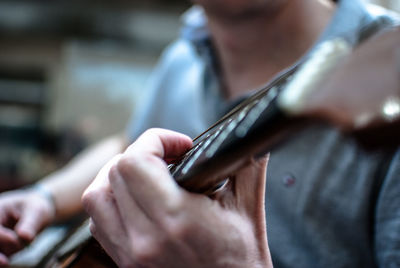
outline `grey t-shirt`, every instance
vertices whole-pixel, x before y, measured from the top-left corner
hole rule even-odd
[[[267,173],[267,181],[266,205],[269,243],[275,267],[400,267],[400,154],[392,152],[369,152],[356,145],[354,141],[325,126],[316,126],[299,131],[289,140],[277,149],[272,151]]]
[[[400,267],[400,155],[396,150],[381,152],[369,152],[362,149],[351,139],[326,126],[315,126],[295,132],[293,137],[278,148],[272,151],[267,173],[266,210],[267,214],[268,238],[275,267]],[[204,130],[215,121],[229,104],[224,101],[218,90],[218,82],[212,68],[212,50],[210,49],[205,20],[201,10],[195,8],[186,15],[183,37],[169,47],[163,55],[147,89],[147,93],[138,112],[133,116],[128,132],[132,140],[149,127],[162,127],[182,132],[194,137]],[[357,0],[343,0],[338,2],[338,7],[332,21],[318,42],[337,36],[343,36],[349,41],[354,43],[363,38],[360,34],[366,28],[365,34],[391,24],[394,20],[378,10],[369,11]]]
[[[400,267],[400,154],[397,148],[384,151],[368,151],[359,146],[354,139],[342,135],[332,128],[320,125],[301,130],[289,140],[271,152],[267,175],[266,206],[269,242],[272,256],[275,267]],[[366,10],[358,1],[341,1],[331,24],[319,39],[323,40],[342,35],[351,42],[356,43],[379,29],[391,25],[395,21],[377,9]]]

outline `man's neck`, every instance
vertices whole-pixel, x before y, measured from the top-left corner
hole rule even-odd
[[[221,70],[221,80],[227,98],[234,98],[265,83],[279,72],[296,62],[314,43],[329,22],[336,6],[329,1],[319,0],[292,0],[280,8],[270,12],[261,13],[256,16],[236,20],[232,20],[209,16],[209,25],[212,35]]]

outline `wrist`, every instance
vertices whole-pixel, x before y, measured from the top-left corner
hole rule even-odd
[[[44,184],[40,183],[36,183],[29,187],[29,190],[38,195],[44,200],[45,200],[48,205],[52,215],[52,218],[55,218],[56,214],[56,210],[55,199],[53,194]]]

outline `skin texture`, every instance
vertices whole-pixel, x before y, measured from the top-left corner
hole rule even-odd
[[[6,266],[8,263],[8,256],[22,249],[35,238],[38,232],[53,222],[61,220],[82,211],[81,198],[82,193],[94,178],[102,166],[111,158],[122,151],[128,146],[124,135],[116,135],[107,138],[100,142],[88,148],[73,159],[68,165],[44,178],[39,182],[52,194],[54,201],[53,205],[49,200],[33,190],[28,189],[12,191],[0,194],[0,266]]]
[[[266,158],[256,161],[250,158],[247,165],[229,177],[229,184],[211,197],[187,192],[178,186],[168,172],[165,160],[181,154],[190,147],[191,141],[188,137],[171,131],[159,129],[151,129],[145,133],[122,154],[115,157],[102,169],[94,181],[85,192],[82,201],[91,218],[91,232],[120,267],[272,267],[267,242],[264,205]]]
[[[207,13],[215,47],[221,70],[221,81],[227,99],[234,98],[264,83],[274,75],[300,58],[313,43],[329,21],[335,7],[330,1],[314,0],[198,0],[197,3],[202,5]],[[55,214],[46,200],[27,191],[22,195],[18,190],[0,196],[1,225],[0,232],[0,265],[7,263],[7,256],[20,249],[40,230],[54,220],[65,218],[81,210],[80,198],[82,193],[95,176],[100,168],[112,157],[126,148],[126,140],[120,136],[109,138],[86,151],[63,169],[45,178],[42,182],[55,196]],[[344,106],[343,99],[333,100],[338,95],[329,93],[339,89],[344,90],[343,94],[347,94],[348,84],[352,89],[357,82],[354,77],[365,77],[364,85],[369,85],[372,90],[377,89],[371,86],[382,79],[367,80],[373,75],[362,76],[363,71],[368,72],[368,67],[377,74],[375,67],[362,61],[365,55],[371,57],[367,62],[380,62],[380,56],[376,51],[383,53],[388,50],[372,46],[363,48],[366,54],[355,51],[354,58],[343,64],[326,84],[325,93],[321,90],[321,95],[317,96],[314,104],[310,104],[310,115],[326,113],[332,121],[349,127],[347,107],[334,108],[322,111],[319,103],[339,103]],[[218,222],[222,225],[223,219],[228,226],[237,224],[230,220],[245,210],[246,204],[228,200],[236,200],[235,193],[245,191],[232,188],[223,195],[219,194],[212,198],[195,196],[178,189],[174,193],[182,191],[186,194],[178,194],[182,206],[187,209],[177,218],[187,220],[182,223],[183,229],[189,229],[190,223],[200,225],[198,218],[207,218],[201,214],[202,202],[212,207],[215,216],[226,215]],[[118,207],[118,202],[112,197],[113,187],[117,187],[116,182],[127,183],[129,175],[122,172],[121,179],[102,180],[106,186],[94,189],[103,190],[104,197],[97,196],[101,200],[112,201],[115,210],[122,211],[124,207]],[[114,254],[114,259],[118,259],[124,265],[128,265],[129,256],[124,256],[124,250],[137,247],[122,247],[114,241],[107,241],[98,220],[93,226],[95,234],[103,234],[103,239],[109,248],[120,248],[122,253]],[[261,239],[265,228],[261,228],[261,211],[255,208],[256,213],[252,213],[249,218],[258,220],[254,228],[248,227],[249,223],[244,220],[236,226],[231,226],[232,230],[246,230],[247,227]],[[29,217],[23,214],[31,211],[31,221],[37,221],[27,235],[20,231],[21,221]],[[243,193],[245,202],[255,202],[257,208],[261,207],[258,200],[252,199]],[[92,191],[85,198],[89,210],[97,210],[91,207]],[[125,231],[120,236],[125,239],[132,233],[124,229],[116,228],[118,232]],[[257,241],[256,249],[267,247],[263,241]],[[252,168],[236,173],[236,179],[241,174],[249,175],[245,172],[252,172]],[[249,159],[250,166],[257,170],[258,162]],[[136,263],[151,263],[150,257],[142,261],[135,260]],[[213,222],[205,221],[201,227],[213,226]],[[164,241],[170,241],[167,226]],[[247,261],[249,253],[245,252],[241,256]],[[227,212],[227,204],[231,204],[233,211]],[[120,226],[128,216],[120,217]],[[340,82],[348,83],[346,87],[338,86]],[[341,116],[335,119],[332,115],[339,112]],[[151,254],[143,255],[158,256],[157,250]],[[348,73],[354,73],[358,76],[347,77]],[[238,231],[238,243],[243,242]],[[256,188],[250,187],[250,193],[254,193]],[[188,244],[195,244],[193,236]],[[164,179],[165,173],[156,175]],[[156,245],[154,236],[150,241]],[[36,205],[30,208],[33,199]],[[230,185],[240,186],[243,182]],[[156,227],[148,231],[158,231]],[[197,218],[193,213],[199,211]],[[182,234],[182,241],[187,241]],[[110,205],[106,202],[98,204]],[[133,198],[130,192],[128,197]],[[268,257],[259,257],[264,260]],[[223,232],[218,229],[218,234]],[[152,250],[150,246],[145,248]]]
[[[0,214],[0,264],[7,264],[7,256],[18,251],[28,243],[32,241],[37,233],[54,219],[55,213],[53,204],[47,199],[33,190],[21,190],[0,195],[0,205],[1,203]]]
[[[332,1],[312,0],[253,0],[249,1],[241,0],[230,1],[224,0],[198,0],[197,2],[203,6],[207,14],[208,23],[216,51],[220,69],[220,80],[226,99],[233,99],[264,84],[281,71],[295,63],[300,57],[304,55],[317,39],[329,21],[336,8]]]
[[[271,77],[284,68],[289,66],[305,53],[329,21],[334,9],[331,5],[325,5],[322,0],[196,0],[206,10],[218,60],[221,68],[220,79],[224,93],[227,99],[238,97],[268,81]],[[92,146],[76,157],[64,168],[44,178],[40,181],[52,194],[54,198],[55,216],[53,220],[65,219],[81,211],[82,207],[80,201],[82,193],[94,178],[102,166],[111,158],[124,150],[127,146],[127,141],[123,135],[116,135],[105,139],[99,143]],[[13,194],[19,195],[19,192],[12,192],[0,199],[0,211],[5,205],[14,207],[26,206],[31,202],[30,198],[23,198],[12,205],[8,200],[18,200],[13,198]],[[6,265],[10,250],[2,250],[7,247],[8,239],[0,232],[0,265]],[[39,201],[43,208],[36,207],[32,212],[42,216],[48,204]],[[15,231],[15,225],[0,225],[20,239]],[[16,219],[12,213],[3,214],[3,222],[8,222]],[[39,221],[37,230],[44,228],[53,221]],[[20,243],[12,252],[23,248],[24,244]],[[35,217],[39,219],[52,218],[52,214],[45,217]],[[37,231],[33,231],[32,235],[37,236]]]

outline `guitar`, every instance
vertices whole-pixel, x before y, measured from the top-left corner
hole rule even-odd
[[[321,84],[324,78],[340,60],[347,56],[351,49],[349,45],[342,39],[336,39],[323,44],[306,60],[283,73],[240,104],[194,140],[192,148],[173,164],[169,165],[169,170],[178,184],[189,191],[207,194],[212,192],[224,182],[226,174],[233,172],[244,164],[244,159],[249,156],[261,156],[281,142],[298,128],[325,118],[317,116],[311,116],[305,108],[310,97]],[[90,235],[87,223],[79,230],[83,234],[76,245],[65,247],[44,266],[49,267],[117,267]]]

